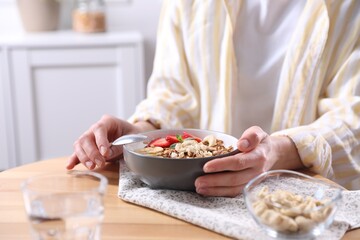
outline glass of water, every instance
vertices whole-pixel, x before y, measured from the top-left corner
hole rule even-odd
[[[76,240],[83,239],[92,239],[96,240],[101,238],[101,224],[104,214],[104,208],[103,199],[108,183],[107,178],[98,173],[92,172],[71,171],[66,173],[57,173],[32,177],[26,180],[22,184],[22,189],[26,211],[30,222],[33,238],[42,240],[55,239],[62,239],[67,240],[72,239]]]

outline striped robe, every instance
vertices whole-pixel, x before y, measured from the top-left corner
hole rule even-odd
[[[288,136],[294,141],[302,161],[311,170],[333,180],[350,189],[360,189],[360,37],[360,1],[356,0],[308,0],[295,27],[281,71],[274,110],[271,135],[281,135]],[[153,72],[149,81],[147,91],[147,98],[138,105],[134,115],[128,120],[132,122],[144,120],[157,124],[162,128],[197,128],[221,131],[231,134],[237,123],[233,121],[236,104],[234,97],[236,93],[237,68],[233,36],[238,11],[241,7],[242,0],[164,0],[159,22],[156,53]]]

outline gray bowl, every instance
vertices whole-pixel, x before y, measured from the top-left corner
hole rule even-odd
[[[170,129],[165,130],[158,130],[142,133],[144,135],[148,136],[148,140],[145,142],[138,142],[124,145],[124,156],[125,162],[129,169],[151,188],[156,189],[168,189],[179,190],[194,191],[195,187],[194,183],[196,178],[204,174],[203,167],[205,163],[215,158],[223,157],[235,154],[239,152],[236,145],[238,139],[232,136],[220,132],[195,129]],[[212,134],[217,138],[223,140],[226,147],[233,146],[233,151],[227,154],[211,157],[197,158],[181,159],[165,158],[146,155],[137,152],[135,151],[146,146],[148,142],[154,139],[168,135],[182,134],[185,131],[197,137],[203,138],[211,134]]]

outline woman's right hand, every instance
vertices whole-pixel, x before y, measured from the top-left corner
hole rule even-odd
[[[81,163],[91,170],[95,168],[104,166],[105,162],[109,160],[115,159],[122,154],[122,147],[111,147],[111,142],[123,135],[128,134],[135,134],[153,128],[152,125],[144,122],[139,122],[139,124],[132,124],[128,122],[109,115],[104,115],[100,120],[93,125],[73,143],[74,151],[70,157],[66,168],[70,170],[74,168],[77,164]]]

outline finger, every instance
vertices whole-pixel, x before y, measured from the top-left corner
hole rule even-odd
[[[200,188],[196,188],[196,192],[201,195],[206,196],[225,197],[235,197],[241,194],[244,187],[245,187],[245,183],[244,185],[235,186],[231,187],[216,187]]]
[[[111,146],[109,151],[111,151],[111,158],[117,158],[119,156],[123,153],[123,146]]]
[[[262,141],[269,136],[269,135],[260,128],[261,127],[253,126],[244,131],[244,132],[239,140],[237,144],[238,149],[243,152],[248,152],[252,150]]]
[[[112,153],[111,148],[110,150],[111,145],[108,138],[108,132],[109,130],[107,126],[103,121],[100,121],[94,125],[93,126],[91,129],[94,135],[96,144],[102,156],[103,156],[106,158],[107,158],[111,157]]]
[[[88,156],[82,148],[80,144],[77,141],[74,145],[74,151],[79,161],[89,169],[91,170],[95,168],[96,165],[95,164]]]
[[[76,165],[80,163],[80,162],[75,153],[73,153],[68,160],[68,164],[67,164],[66,168],[69,170],[73,169]]]
[[[238,171],[234,172],[230,171],[218,173],[208,174],[199,177],[195,180],[195,184],[196,188],[220,187],[233,187],[245,184],[249,181],[254,177],[258,175],[261,171],[261,170],[255,168],[251,168],[242,171]]]
[[[247,153],[240,153],[233,156],[230,156],[222,158],[217,158],[212,160],[208,162],[204,165],[203,169],[205,173],[209,173],[227,171],[238,171],[253,167],[257,165],[255,159],[255,154]]]
[[[90,137],[85,137],[80,140],[80,144],[84,152],[89,159],[90,160],[99,167],[101,167],[105,164],[105,160],[104,158],[99,151],[99,150],[94,140]],[[91,134],[88,135],[92,136]]]

